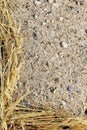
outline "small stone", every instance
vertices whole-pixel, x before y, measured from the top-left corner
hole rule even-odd
[[[53,93],[55,91],[56,87],[55,88],[51,87],[50,88],[50,92]]]
[[[85,29],[85,33],[87,34],[87,29]]]
[[[48,0],[49,3],[52,4],[54,3],[54,0]]]
[[[66,106],[66,102],[65,101],[61,101],[61,105]]]
[[[50,20],[45,21],[48,23],[50,23]]]
[[[60,18],[61,23],[64,19],[63,17],[60,17]]]
[[[36,5],[40,5],[42,3],[38,0],[34,0],[34,4]]]
[[[46,96],[46,100],[47,99],[50,97]]]
[[[49,67],[49,64],[47,60],[46,62],[46,66]]]
[[[54,3],[53,6],[54,7],[58,9],[61,5],[61,2],[57,2],[59,3]]]
[[[78,94],[82,94],[82,91],[81,90],[77,90],[77,92]]]
[[[68,126],[62,126],[62,129],[70,129],[70,127]]]
[[[37,13],[35,16],[35,19],[39,18],[38,17]]]
[[[26,81],[24,82],[23,83],[23,87],[27,86],[26,85]]]
[[[62,42],[61,41],[60,46],[64,48],[68,48],[68,44],[66,42]]]
[[[41,23],[45,26],[47,23],[45,22]]]
[[[67,90],[71,92],[73,89],[73,87],[69,85],[67,86]]]
[[[35,32],[34,31],[32,35],[35,40],[37,40],[37,33]]]
[[[48,15],[52,13],[52,11],[48,11],[46,14]]]
[[[87,108],[85,111],[85,115],[87,115]]]
[[[59,78],[55,78],[54,80],[55,82],[59,82]]]

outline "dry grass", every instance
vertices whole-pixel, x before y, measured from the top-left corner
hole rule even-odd
[[[71,115],[63,110],[56,111],[41,109],[43,110],[38,110],[37,108],[33,109],[27,108],[24,106],[20,105],[20,101],[24,99],[23,98],[29,94],[29,92],[25,92],[27,93],[20,97],[15,101],[13,101],[13,93],[14,93],[16,89],[16,85],[19,78],[19,74],[22,62],[22,58],[21,47],[22,39],[20,35],[19,36],[20,29],[17,29],[15,21],[11,11],[12,6],[11,5],[11,0],[0,0],[0,105],[1,103],[0,112],[0,130],[61,130],[65,129],[70,130],[87,130],[87,121],[86,119],[78,118],[72,118]]]

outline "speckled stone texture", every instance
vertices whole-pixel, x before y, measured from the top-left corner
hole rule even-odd
[[[73,115],[80,116],[86,116],[87,114],[85,113],[87,106],[87,0],[15,0],[14,2],[16,7],[15,16],[21,25],[21,31],[25,39],[23,45],[23,50],[25,62],[22,68],[21,72],[21,76],[19,86],[22,86],[22,93],[28,88],[33,92],[25,99],[26,105],[34,105],[39,106],[43,105],[51,107],[54,109],[64,108],[65,110],[72,111]]]

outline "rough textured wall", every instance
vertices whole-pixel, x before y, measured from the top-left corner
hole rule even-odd
[[[87,108],[87,1],[85,0],[15,0],[15,4],[17,9],[16,13],[16,17],[17,17],[22,26],[21,30],[25,39],[23,45],[24,56],[25,62],[21,71],[21,77],[19,85],[23,87],[22,92],[29,87],[33,91],[31,95],[26,98],[26,103],[29,105],[35,105],[40,106],[42,105],[51,106],[53,109],[62,108],[72,111],[73,114],[78,115],[86,115],[87,113],[86,106]]]

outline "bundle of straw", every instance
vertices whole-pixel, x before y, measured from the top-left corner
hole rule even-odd
[[[0,105],[1,103],[0,112],[0,130],[61,130],[65,129],[69,130],[80,130],[87,129],[87,123],[86,119],[78,118],[73,118],[67,113],[63,110],[54,111],[52,110],[44,110],[46,109],[38,110],[37,108],[33,109],[28,108],[24,107],[26,106],[20,105],[21,100],[24,100],[22,99],[30,93],[28,92],[24,94],[24,95],[20,97],[15,101],[13,101],[13,94],[16,89],[17,82],[19,78],[19,74],[21,66],[22,60],[21,46],[22,40],[20,33],[20,29],[17,29],[16,23],[13,16],[12,11],[11,0],[0,0]]]
[[[0,3],[0,98],[1,96],[0,101],[1,105],[0,112],[0,121],[2,128],[0,129],[7,129],[7,125],[6,123],[8,119],[12,116],[12,112],[13,112],[15,107],[19,101],[20,99],[17,101],[13,103],[12,100],[13,93],[19,77],[19,73],[21,65],[21,42],[22,42],[20,34],[19,36],[19,31],[16,27],[14,19],[12,15],[11,5],[11,1],[7,0],[1,0]]]

